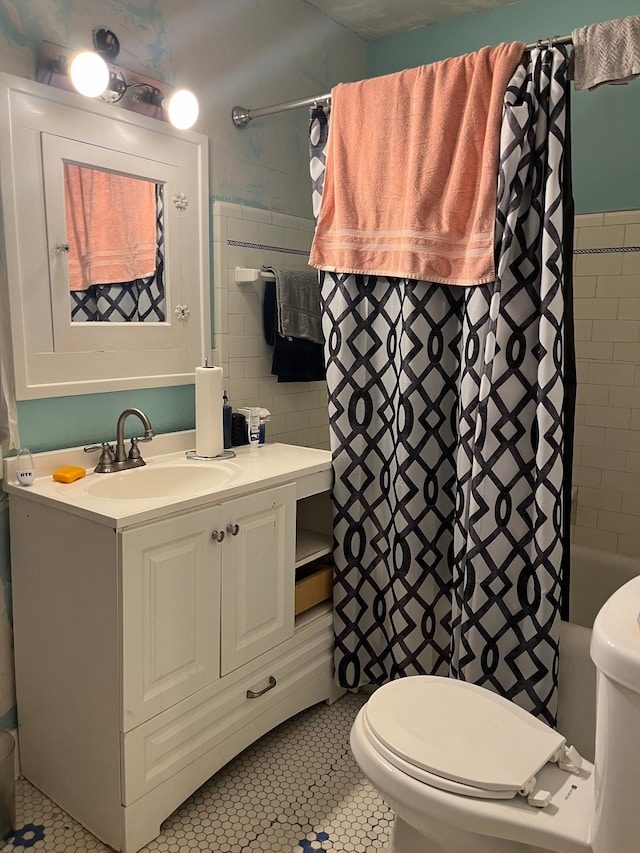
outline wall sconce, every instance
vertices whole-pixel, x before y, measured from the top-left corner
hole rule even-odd
[[[107,64],[100,55],[92,51],[84,50],[74,56],[69,65],[69,76],[74,87],[79,93],[89,97],[99,97],[108,89],[110,80],[110,74]]]
[[[75,53],[65,48],[46,42],[41,42],[38,60],[37,81],[92,97],[156,118],[165,118],[178,129],[187,129],[193,126],[198,116],[198,102],[194,94],[185,89],[175,90],[162,83],[114,65],[112,61],[119,54],[119,42],[114,33],[104,28],[95,28],[92,32],[94,50],[83,50]]]

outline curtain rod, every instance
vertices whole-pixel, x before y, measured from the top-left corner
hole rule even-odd
[[[232,119],[235,126],[239,128],[245,128],[252,119],[303,107],[325,104],[331,104],[331,93],[326,93],[318,96],[268,106],[256,109],[251,109],[235,106],[232,111]],[[556,36],[551,38],[540,40],[534,43],[526,44],[524,49],[525,53],[545,44],[549,46],[561,44],[572,44],[572,36]]]

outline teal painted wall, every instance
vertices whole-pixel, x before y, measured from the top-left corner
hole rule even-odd
[[[138,407],[147,414],[157,434],[193,428],[195,421],[195,397],[193,384],[157,389],[142,389],[127,391],[24,401],[18,403],[20,436],[22,446],[36,452],[58,448],[84,445],[99,441],[112,440],[115,436],[117,417],[127,407]],[[139,422],[134,419],[128,422],[127,427],[132,432],[127,436],[140,434]],[[93,467],[93,457],[87,456],[87,467]]]
[[[484,46],[519,40],[527,43],[555,35],[568,35],[577,27],[640,13],[639,0],[561,0],[522,0],[517,3],[369,42],[367,46],[367,77],[373,77],[471,52]],[[626,86],[605,86],[592,91],[573,91],[571,105],[574,194],[577,214],[640,207],[640,80]]]

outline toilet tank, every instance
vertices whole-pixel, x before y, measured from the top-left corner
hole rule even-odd
[[[594,853],[637,853],[640,835],[640,810],[638,800],[638,776],[640,765],[640,624],[638,620],[640,609],[640,576],[628,582],[612,595],[599,612],[594,623],[590,650],[597,672],[595,770],[595,802],[594,821],[591,834]]]

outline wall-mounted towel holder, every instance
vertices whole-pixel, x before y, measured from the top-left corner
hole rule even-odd
[[[275,280],[275,276],[273,272],[260,269],[248,268],[236,266],[234,276],[236,284],[240,284],[253,283],[260,280]]]

